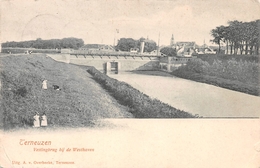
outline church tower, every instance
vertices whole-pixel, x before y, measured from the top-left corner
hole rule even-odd
[[[173,47],[175,43],[174,42],[174,37],[172,33],[171,41],[170,42],[170,46]]]

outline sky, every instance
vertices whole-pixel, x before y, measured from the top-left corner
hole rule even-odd
[[[217,26],[226,25],[228,21],[236,20],[246,22],[260,19],[260,0],[1,0],[1,42],[12,41],[34,40],[38,38],[46,39],[50,39],[70,37],[82,38],[86,44],[93,44],[93,43],[113,45],[115,41],[121,38],[131,38],[138,39],[141,37],[148,38],[155,41],[161,45],[169,45],[173,33],[175,41],[194,41],[201,46],[204,42],[211,45],[210,39],[212,38],[209,32]]]

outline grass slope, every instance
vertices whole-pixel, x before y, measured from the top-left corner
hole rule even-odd
[[[25,127],[32,126],[33,122],[33,116],[37,111],[41,115],[45,112],[48,118],[48,124],[52,127],[72,127],[91,126],[95,125],[94,121],[100,118],[109,118],[132,117],[127,108],[120,105],[92,79],[90,74],[84,69],[73,65],[57,62],[50,58],[46,58],[45,54],[36,54],[32,55],[25,55],[1,57],[1,73],[0,78],[2,87],[1,88],[1,111],[0,115],[3,120],[2,128],[6,129],[18,127]],[[44,79],[48,79],[48,90],[42,90],[42,82]],[[60,86],[61,91],[55,91],[52,87],[53,84]]]

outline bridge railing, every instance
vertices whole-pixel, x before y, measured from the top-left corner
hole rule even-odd
[[[139,56],[146,57],[162,57],[160,56],[149,54],[143,54],[137,53],[125,52],[109,51],[102,51],[96,50],[98,51],[84,50],[75,50],[69,53],[72,55],[83,55],[100,56],[137,56],[141,57]]]

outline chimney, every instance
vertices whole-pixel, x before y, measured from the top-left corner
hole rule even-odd
[[[143,54],[144,48],[144,46],[145,42],[143,40],[140,44],[140,54]]]

